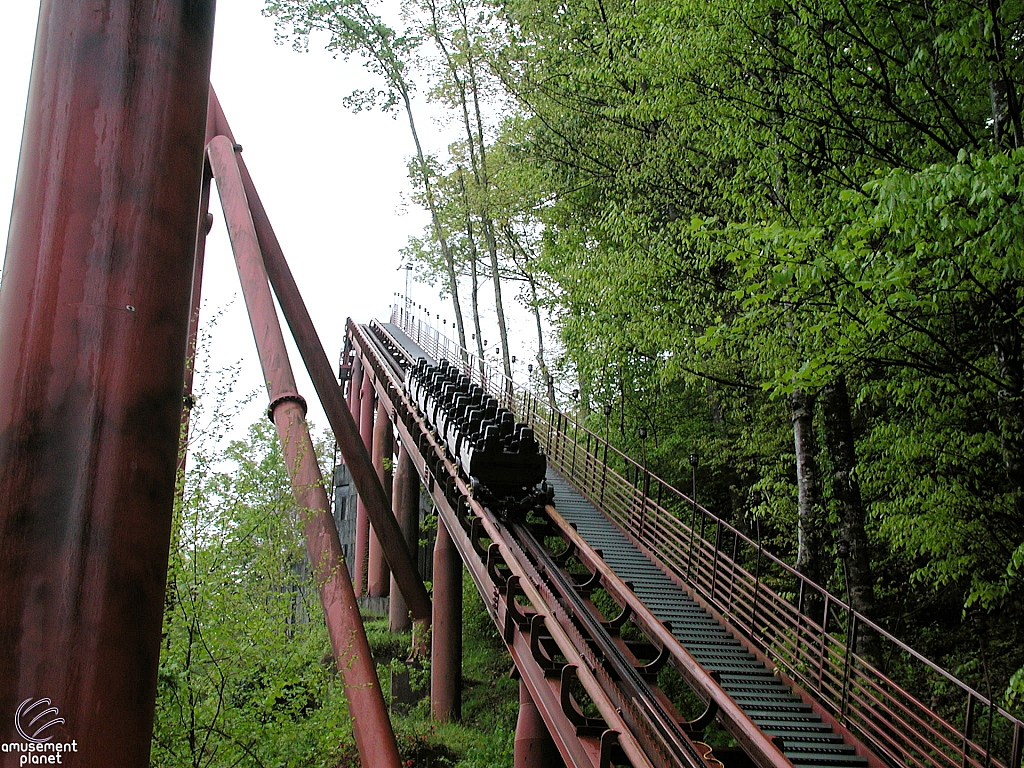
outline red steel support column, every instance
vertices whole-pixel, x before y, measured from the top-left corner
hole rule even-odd
[[[381,482],[387,492],[389,502],[393,508],[392,495],[392,471],[391,466],[394,448],[394,430],[384,402],[378,402],[376,418],[373,435],[372,460]],[[377,533],[371,530],[369,540],[367,594],[371,597],[382,597],[388,595],[390,583],[390,574]]]
[[[406,446],[400,445],[393,485],[393,502],[395,513],[407,544],[414,558],[418,550],[419,528],[419,478]],[[393,574],[390,593],[389,616],[390,629],[394,632],[408,631],[411,627],[409,612],[406,602],[398,589]]]
[[[514,768],[564,768],[564,763],[525,682],[520,678],[519,685],[520,708],[517,720],[514,744]]]
[[[357,499],[355,555],[355,583],[356,595],[367,595],[367,575],[370,523],[367,513],[367,506],[361,493]],[[369,371],[364,371],[361,388],[358,394],[359,412],[359,435],[368,454],[372,451],[374,402],[375,395]],[[388,504],[388,514],[392,513]]]
[[[49,699],[61,718],[39,737],[74,743],[78,751],[63,754],[65,766],[148,766],[180,426],[191,285],[203,164],[203,140],[214,16],[214,0],[111,0],[88,3],[42,0],[0,302],[0,743],[21,742],[14,716],[22,702]],[[19,753],[2,752],[0,766],[19,766]]]
[[[363,372],[361,360],[357,357],[353,357],[351,377],[348,384],[348,391],[345,403],[352,418],[357,435],[360,415],[360,399],[362,388]],[[358,541],[353,543],[351,568],[355,594],[360,597],[363,593],[363,569],[360,563]],[[357,491],[355,512],[356,516],[355,530],[357,539],[360,528],[359,521],[359,512],[362,507]],[[341,459],[344,463],[344,455]]]
[[[197,232],[190,304],[189,327],[186,360],[185,395],[191,399],[198,346],[202,280],[205,261],[205,250],[207,237],[212,227],[213,217],[209,210],[209,205],[212,177],[208,167],[204,162],[204,168]],[[187,413],[184,420],[187,422]]]
[[[296,391],[294,379],[235,158],[232,140],[220,135],[211,141],[208,150],[228,224],[229,234],[270,400],[269,412],[277,428],[297,504],[304,512],[304,530],[307,550],[322,603],[336,661],[344,682],[357,745],[364,766],[397,768],[400,761],[395,740],[347,569],[343,565],[342,554],[326,491],[305,420],[305,403]]]
[[[357,429],[359,424],[359,398],[361,390],[363,374],[362,363],[359,357],[354,357],[352,363],[352,371],[347,399],[348,408]]]
[[[458,720],[461,715],[462,603],[462,561],[449,532],[439,516],[437,524],[437,534],[433,557],[433,613],[431,647],[431,716],[440,721]]]

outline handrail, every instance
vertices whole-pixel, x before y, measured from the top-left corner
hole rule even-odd
[[[1024,749],[1024,722],[920,654],[841,599],[796,571],[738,528],[720,518],[539,397],[517,385],[430,326],[396,306],[391,319],[429,354],[452,362],[533,428],[552,465],[566,474],[585,495],[759,647],[823,706],[892,763],[930,768],[1021,768]],[[902,686],[854,649],[859,632],[875,632],[890,674],[912,682]],[[941,712],[932,711],[921,699],[938,698]]]

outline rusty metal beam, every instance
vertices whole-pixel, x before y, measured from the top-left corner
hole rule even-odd
[[[360,596],[368,595],[367,586],[367,573],[370,526],[367,503],[360,491],[357,500],[355,549],[355,593]],[[374,401],[375,397],[370,376],[364,375],[358,395],[358,419],[359,437],[368,454],[372,454]],[[386,514],[391,515],[390,501],[388,501]]]
[[[372,459],[374,467],[388,495],[390,506],[394,508],[393,493],[393,475],[391,465],[394,448],[394,435],[392,425],[384,402],[382,398],[378,402],[372,442]],[[367,594],[371,597],[382,597],[388,595],[390,583],[390,574],[380,541],[375,533],[371,532],[369,538],[367,581]]]
[[[238,165],[270,281],[326,414],[345,462],[358,492],[367,504],[367,510],[397,584],[404,596],[414,620],[429,624],[431,612],[430,600],[389,504],[385,493],[345,402],[343,395],[284,256],[283,251],[245,165],[243,157],[238,156]],[[211,88],[211,108],[215,113],[218,132],[234,140],[216,97]]]
[[[524,680],[519,678],[519,707],[514,742],[514,768],[564,768],[564,763]]]
[[[182,402],[189,307],[202,169],[206,89],[195,85],[208,82],[214,17],[214,0],[109,0],[97,3],[45,0],[41,7],[0,300],[0,625],[0,743],[20,741],[14,714],[23,700],[49,698],[63,719],[46,732],[58,741],[76,742],[75,765],[148,766]],[[0,765],[18,765],[17,753],[2,753]]]
[[[356,356],[352,359],[348,393],[345,401],[349,412],[353,420],[354,427],[358,430],[359,416],[358,400],[361,389],[362,375],[362,366],[360,357]]]
[[[307,552],[319,592],[338,669],[343,678],[359,754],[365,766],[398,768],[400,758],[348,572],[344,566],[337,533],[305,418],[305,403],[298,394],[273,301],[237,163],[233,140],[218,135],[210,143],[208,151],[228,225],[228,231],[270,399],[269,413],[276,426],[298,506],[302,509]]]
[[[462,563],[460,555],[444,522],[439,517],[433,556],[433,615],[431,653],[431,714],[433,718],[442,721],[458,720],[461,716],[462,662]]]
[[[419,529],[419,509],[420,487],[419,478],[409,453],[408,447],[404,442],[400,444],[393,484],[393,504],[399,524],[411,552],[415,555],[418,547]],[[397,632],[409,631],[411,627],[409,612],[403,597],[394,582],[394,575],[392,574],[389,609],[389,623],[391,631]]]
[[[187,408],[191,406],[196,357],[198,350],[199,322],[202,281],[205,262],[206,241],[214,219],[209,211],[209,205],[212,177],[208,166],[204,161],[204,169],[198,219],[190,305],[188,340],[186,356],[186,374],[185,383],[186,409],[185,420],[187,424]]]

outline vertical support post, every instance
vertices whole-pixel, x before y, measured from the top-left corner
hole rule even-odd
[[[358,429],[360,412],[359,407],[359,398],[362,385],[363,371],[361,359],[356,355],[352,361],[352,370],[347,397],[348,409]]]
[[[367,576],[370,524],[366,504],[361,493],[357,500],[355,555],[355,591],[358,597],[367,594]],[[358,425],[360,437],[368,453],[372,453],[374,402],[375,395],[369,371],[364,369],[357,398],[359,413]]]
[[[212,176],[208,166],[204,162],[204,169],[200,202],[190,305],[188,340],[186,356],[185,394],[188,398],[192,393],[198,344],[202,281],[205,261],[205,249],[207,237],[212,227],[213,217],[209,210]],[[187,411],[184,418],[187,420]]]
[[[234,154],[234,145],[227,137],[218,136],[211,141],[208,150],[228,224],[228,230],[270,400],[268,414],[277,428],[295,499],[302,512],[307,553],[319,593],[337,666],[342,676],[353,722],[353,730],[363,765],[397,768],[401,760],[362,623],[348,571],[343,565],[341,547],[305,417],[305,402],[297,393],[293,375]]]
[[[970,752],[972,731],[974,726],[976,707],[976,700],[973,694],[968,694],[964,723],[962,749],[962,768],[966,768],[971,764]]]
[[[431,654],[431,716],[441,721],[458,720],[461,715],[462,598],[462,562],[451,536],[440,517],[437,526],[437,534],[433,557],[433,608]]]
[[[383,401],[378,401],[372,441],[372,462],[389,500],[393,508],[393,486],[391,463],[393,458],[394,442],[394,431],[387,409]],[[369,539],[367,593],[369,597],[382,597],[388,595],[390,583],[390,572],[379,540],[375,531],[370,530]]]
[[[562,768],[564,763],[525,682],[520,678],[519,685],[519,707],[514,744],[514,768]]]
[[[410,551],[414,556],[418,549],[419,527],[419,478],[407,447],[404,443],[400,445],[393,485],[393,506],[402,532]],[[391,582],[389,613],[389,622],[391,631],[396,632],[406,631],[412,628],[407,604],[392,575]]]
[[[182,405],[189,308],[202,173],[205,116],[214,18],[214,1],[120,0],[96,4],[45,0],[41,7],[0,300],[0,625],[0,743],[20,741],[14,713],[25,700],[49,699],[61,719],[39,737],[76,744],[70,764],[139,767],[148,766]],[[3,753],[0,765],[19,765],[16,753]]]

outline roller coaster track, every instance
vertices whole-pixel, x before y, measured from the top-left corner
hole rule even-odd
[[[347,344],[362,360],[404,443],[414,446],[413,461],[566,764],[572,766],[867,766],[919,766],[923,768],[1021,768],[1024,723],[920,656],[835,597],[778,561],[743,533],[671,487],[548,404],[486,368],[441,335],[397,311],[390,324],[348,325]],[[482,506],[402,388],[405,367],[420,357],[450,360],[533,429],[549,461],[548,481],[555,489],[554,503],[522,523],[507,522]],[[878,637],[887,666],[908,669],[925,692],[941,682],[950,704],[934,711],[857,652],[857,637],[867,631]],[[703,740],[713,720],[726,730],[736,746],[711,748]],[[663,687],[673,674],[694,692],[687,705]]]

